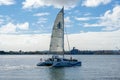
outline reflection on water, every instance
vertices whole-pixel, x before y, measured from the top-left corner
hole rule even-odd
[[[50,80],[65,80],[65,75],[64,68],[51,68],[53,67],[49,68],[49,72]]]

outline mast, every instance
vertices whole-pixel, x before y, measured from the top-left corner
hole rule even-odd
[[[50,53],[56,53],[54,54],[59,53],[61,53],[59,54],[64,53],[64,6],[57,15],[53,26],[51,38],[50,45],[50,50],[49,48]]]
[[[62,17],[63,25],[63,58],[64,56],[64,5],[62,9],[61,8],[63,19]]]

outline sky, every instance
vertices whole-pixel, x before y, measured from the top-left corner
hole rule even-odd
[[[0,0],[0,50],[9,51],[17,51],[21,50],[26,51],[38,51],[49,50],[50,38],[52,30],[52,29],[56,16],[63,6],[64,6],[65,11],[63,12],[65,13],[64,17],[65,25],[65,29],[67,32],[70,45],[70,49],[72,49],[72,47],[75,47],[80,50],[116,50],[120,49],[120,1],[118,0]],[[65,38],[65,50],[69,50],[67,45],[67,41]]]

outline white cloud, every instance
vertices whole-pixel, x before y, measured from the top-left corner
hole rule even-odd
[[[116,49],[116,46],[120,48],[120,43],[119,45],[120,41],[120,30],[116,31],[110,32],[91,32],[74,34],[69,34],[68,37],[71,49],[73,47],[79,48],[77,49],[81,50],[111,50]],[[11,35],[1,34],[0,37],[0,50],[12,50],[16,51],[20,50],[29,51],[44,50],[48,50],[49,48],[50,38],[50,34],[36,34],[32,35],[34,34],[22,35]],[[66,39],[65,37],[65,50],[68,50]]]
[[[70,17],[66,16],[68,17],[65,17],[64,22],[65,20],[65,27],[71,27],[72,25],[72,20],[71,22]]]
[[[81,21],[86,21],[91,19],[87,17],[79,17],[81,18],[75,17],[76,20]]]
[[[110,32],[92,32],[77,34],[73,34],[69,37],[71,37],[70,40],[71,45],[76,47],[80,49],[81,49],[85,50],[83,49],[92,50],[101,50],[106,49],[107,50],[111,50],[115,49],[116,46],[119,46],[120,48],[120,43],[119,45],[120,40],[120,36],[119,33],[120,35],[120,30],[116,31]]]
[[[4,21],[3,16],[1,14],[0,17],[0,26]]]
[[[0,0],[0,5],[10,5],[15,4],[15,1],[13,0]]]
[[[29,28],[29,23],[27,22],[19,24],[17,24],[9,23],[5,25],[2,25],[0,28],[0,33],[16,33],[17,28],[18,29],[23,30],[28,30]]]
[[[4,15],[0,15],[0,28],[2,24],[3,25],[4,25],[10,22],[14,22],[14,21],[11,17]]]
[[[49,37],[50,35],[43,34],[39,35],[40,34],[30,35],[31,34],[25,35],[9,35],[3,34],[1,35],[0,36],[0,42],[1,46],[0,44],[0,50],[4,50],[9,51],[10,50],[17,51],[21,50],[28,51],[43,50],[47,49],[48,50],[50,38]]]
[[[25,0],[23,3],[23,7],[24,9],[28,8],[32,9],[30,8],[36,8],[48,6],[54,6],[56,8],[62,8],[64,5],[65,9],[67,9],[74,8],[79,0]]]
[[[113,30],[120,29],[120,5],[115,7],[114,6],[113,10],[109,10],[105,12],[105,13],[101,18],[101,20],[99,24],[103,26],[105,26],[104,30]]]
[[[10,23],[9,23],[5,25],[4,24],[1,28],[0,26],[0,33],[12,33],[10,32],[15,33],[16,31],[16,26],[14,24]]]
[[[101,27],[101,25],[97,24],[92,24],[84,23],[84,27]]]
[[[5,21],[3,19],[0,19],[0,24],[1,24]]]
[[[46,23],[47,22],[47,18],[41,17],[40,17],[37,22],[37,24]]]
[[[29,28],[29,24],[30,23],[26,22],[22,24],[17,24],[16,27],[22,30],[28,30]]]
[[[102,17],[75,17],[74,16],[75,20],[80,21],[86,21],[93,20],[97,20],[101,18]]]
[[[111,2],[111,0],[85,0],[84,2],[83,0],[82,6],[90,7],[94,7],[98,6],[102,4],[105,5]]]
[[[67,17],[63,20],[65,20],[65,23],[71,23],[70,17]]]
[[[5,16],[2,15],[0,15],[0,25],[4,23],[5,20],[4,20],[4,18],[5,17],[5,18],[6,20],[6,17]]]
[[[107,31],[107,30],[110,31],[110,30],[117,30],[120,29],[120,5],[115,6],[112,10],[109,10],[105,12],[104,15],[100,16],[100,17],[98,17],[99,20],[97,21],[97,23],[94,23],[94,24],[89,24],[89,23],[86,23],[84,24],[84,27],[97,27],[98,25],[99,27],[103,27],[103,30],[106,30]],[[96,19],[97,19],[97,18]]]
[[[33,15],[36,16],[41,16],[39,17],[43,16],[46,16],[50,14],[47,12],[43,12],[45,13],[37,13]]]

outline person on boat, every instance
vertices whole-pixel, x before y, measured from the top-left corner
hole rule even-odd
[[[40,58],[40,61],[42,61],[42,58]]]
[[[70,58],[71,62],[72,60],[72,55]]]

